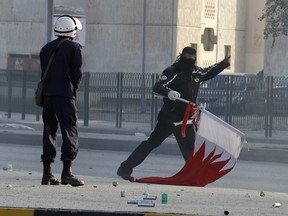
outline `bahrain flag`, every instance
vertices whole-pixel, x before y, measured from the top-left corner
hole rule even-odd
[[[243,145],[247,143],[244,134],[238,130],[204,109],[202,108],[198,117],[197,128],[198,128],[195,139],[194,147],[187,161],[180,171],[171,177],[147,177],[133,180],[137,182],[174,185],[195,186],[204,186],[215,181],[230,172],[235,166]]]

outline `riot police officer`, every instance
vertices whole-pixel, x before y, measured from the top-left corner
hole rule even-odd
[[[72,174],[72,161],[76,158],[78,151],[78,132],[77,119],[76,96],[76,92],[82,77],[82,56],[80,44],[73,41],[77,34],[77,30],[82,30],[82,24],[78,19],[68,15],[63,15],[56,20],[54,27],[54,33],[57,38],[44,46],[40,52],[40,59],[42,76],[49,63],[51,55],[55,50],[55,54],[44,81],[43,96],[43,107],[42,116],[44,125],[43,132],[43,154],[40,156],[43,163],[43,175],[41,185],[59,185],[60,183],[65,185],[69,184],[73,186],[81,186],[85,183]],[[52,174],[51,169],[51,163],[53,163],[56,156],[57,136],[58,124],[60,127],[62,136],[61,157],[63,164],[63,170],[61,176],[61,181]]]

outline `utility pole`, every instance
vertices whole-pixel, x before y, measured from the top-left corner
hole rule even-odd
[[[46,3],[45,7],[46,13],[45,21],[46,27],[46,43],[51,41],[52,37],[51,32],[52,32],[52,28],[53,22],[52,24],[53,16],[54,0],[46,0],[45,5]]]
[[[146,112],[146,107],[145,90],[145,71],[146,53],[146,0],[144,0],[143,11],[143,32],[142,51],[142,75],[141,92],[141,112],[144,113]]]

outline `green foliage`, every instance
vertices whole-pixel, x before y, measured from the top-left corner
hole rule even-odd
[[[265,19],[266,23],[264,31],[264,39],[269,39],[267,38],[272,37],[273,41],[272,47],[273,47],[275,40],[275,38],[281,35],[283,35],[287,36],[288,34],[288,0],[267,0],[261,17],[258,19],[261,20],[261,21]]]

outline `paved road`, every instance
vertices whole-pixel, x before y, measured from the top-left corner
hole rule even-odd
[[[101,123],[104,125],[99,124],[91,127],[80,127],[79,140],[81,148],[90,149],[132,152],[141,141],[147,139],[150,133],[146,128],[140,130],[135,128],[115,129],[111,124],[107,125]],[[288,163],[288,137],[287,133],[282,133],[274,138],[266,138],[259,136],[259,133],[255,132],[248,132],[247,140],[249,144],[249,152],[247,148],[244,147],[238,159],[245,160]],[[2,143],[33,145],[41,145],[42,139],[42,123],[38,122],[34,122],[30,123],[26,121],[19,123],[20,122],[13,123],[13,121],[4,123],[0,121],[0,139]],[[155,153],[171,155],[179,155],[181,154],[174,138],[172,137],[166,139],[162,145],[153,151]],[[61,137],[59,134],[59,143],[61,143]]]
[[[285,134],[273,139],[264,139],[254,134],[250,138],[250,151],[244,148],[241,153],[236,167],[227,175],[215,182],[203,188],[160,185],[138,184],[124,181],[116,176],[116,170],[120,164],[139,143],[148,137],[141,130],[135,130],[111,129],[111,125],[92,127],[80,127],[80,142],[81,146],[78,157],[73,168],[75,174],[80,175],[86,182],[86,186],[79,188],[73,188],[68,186],[48,187],[39,185],[41,177],[42,167],[40,160],[42,131],[41,124],[33,122],[29,124],[33,129],[17,129],[6,125],[14,121],[6,122],[0,123],[0,215],[2,214],[1,207],[26,207],[45,209],[51,208],[54,212],[58,209],[75,209],[78,216],[85,211],[99,211],[111,213],[124,212],[132,213],[143,212],[174,213],[182,213],[200,216],[213,215],[223,215],[224,210],[228,208],[232,216],[245,215],[288,215],[288,205],[286,204],[288,199],[287,176],[288,151],[287,138]],[[169,176],[174,174],[184,163],[174,139],[170,137],[134,171],[135,178],[154,175]],[[151,208],[127,205],[127,199],[141,198],[143,191],[147,191],[160,197],[163,192],[169,193],[169,205],[162,205],[158,199],[155,207]],[[53,167],[54,173],[59,177],[62,165],[59,160],[59,150],[58,157]],[[13,167],[13,172],[1,170],[11,163]],[[272,204],[276,202],[282,203],[281,208],[273,208]],[[116,180],[120,183],[118,187],[113,187],[111,182]],[[123,199],[119,196],[121,191],[125,191],[127,196]],[[259,196],[261,190],[266,194],[263,198]]]
[[[253,161],[239,160],[235,168],[227,175],[211,185],[223,188],[236,188],[258,190],[288,193],[287,181],[288,177],[288,167],[286,163],[277,163]],[[128,157],[128,152],[94,150],[80,149],[80,151],[77,159],[74,163],[74,169],[75,173],[85,176],[104,178],[117,178],[116,171],[120,163]],[[12,164],[14,170],[39,173],[42,173],[42,164],[40,163],[41,147],[39,146],[17,145],[9,145],[1,143],[0,148],[0,164],[4,167],[8,164]],[[151,154],[142,164],[135,169],[134,173],[135,177],[155,176],[170,176],[176,173],[183,166],[184,162],[181,156],[156,154]],[[54,164],[53,167],[54,172],[60,173],[62,168],[62,164],[59,160],[59,153],[58,158]],[[58,148],[58,153],[61,151]]]
[[[131,183],[116,177],[116,170],[120,162],[128,156],[128,152],[108,151],[85,149],[81,149],[73,168],[74,173],[84,179],[87,184],[83,187],[75,188],[68,186],[40,186],[42,167],[40,162],[41,146],[13,145],[2,143],[0,147],[0,213],[2,207],[23,207],[51,209],[73,209],[81,212],[88,211],[101,211],[114,213],[125,212],[137,212],[180,213],[201,216],[222,215],[226,209],[234,216],[251,215],[261,215],[265,216],[278,215],[288,215],[287,195],[288,189],[286,185],[288,169],[287,164],[251,161],[238,161],[237,165],[228,175],[205,187],[190,187]],[[174,174],[184,163],[180,156],[173,155],[151,154],[144,163],[135,169],[134,176],[141,177],[153,175],[168,176]],[[159,199],[155,201],[156,206],[152,208],[146,207],[139,207],[127,204],[127,199],[141,199],[144,192],[160,197],[163,192],[168,193],[168,205],[163,205]],[[53,167],[53,171],[59,177],[62,165],[58,158]],[[7,164],[12,164],[13,171],[3,171]],[[272,205],[276,202],[282,203],[281,208],[273,208]],[[111,186],[112,181],[116,181],[120,184],[116,187]],[[125,191],[125,198],[120,196],[121,191]],[[261,191],[265,193],[264,197],[259,196]]]

